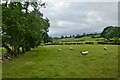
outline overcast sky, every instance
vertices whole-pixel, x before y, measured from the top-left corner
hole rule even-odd
[[[66,1],[68,2],[62,1],[56,1],[48,0],[46,1],[48,5],[47,8],[43,9],[41,9],[41,11],[44,15],[44,16],[48,17],[50,21],[50,25],[51,25],[49,29],[49,33],[48,34],[53,37],[60,36],[64,35],[64,36],[68,35],[88,33],[101,32],[103,29],[104,28],[110,25],[118,25],[118,3],[116,2],[82,2]]]

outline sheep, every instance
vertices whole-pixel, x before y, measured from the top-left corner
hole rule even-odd
[[[68,49],[73,50],[75,50],[71,47]]]
[[[58,49],[58,51],[61,51],[61,49]]]
[[[106,47],[104,47],[104,51],[108,51],[108,48]],[[105,55],[108,53],[104,52]]]
[[[107,51],[108,51],[107,47],[104,47],[104,50]]]
[[[88,55],[89,52],[87,51],[81,51],[81,54],[84,55]]]

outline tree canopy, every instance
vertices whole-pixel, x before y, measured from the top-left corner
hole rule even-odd
[[[104,29],[101,34],[101,37],[108,39],[115,38],[120,38],[120,27],[114,26],[109,26],[105,28]]]
[[[8,53],[12,54],[16,55],[14,54],[20,53],[20,47],[22,47],[22,52],[25,53],[25,51],[29,51],[32,48],[36,47],[40,44],[42,40],[44,41],[45,39],[43,38],[47,38],[49,37],[47,33],[48,32],[48,28],[50,27],[49,19],[47,18],[43,18],[43,14],[40,12],[40,8],[43,7],[45,7],[45,3],[33,2],[27,2],[23,1],[21,2],[11,2],[8,4],[7,2],[2,4],[2,14],[3,12],[2,19],[2,46],[5,47]],[[33,7],[35,9],[31,11],[29,11],[29,6]],[[9,46],[9,45],[12,46],[12,50]]]

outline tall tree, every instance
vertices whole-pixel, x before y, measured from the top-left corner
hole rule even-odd
[[[104,29],[101,34],[101,37],[103,37],[107,39],[116,38],[120,38],[120,27],[113,26],[109,26],[105,28]]]
[[[3,14],[2,19],[3,20],[2,27],[3,30],[2,33],[3,40],[2,38],[3,43],[3,47],[5,47],[8,52],[8,53],[12,53],[13,52],[15,54],[20,52],[20,48],[21,46],[24,54],[25,51],[29,51],[32,48],[37,47],[41,42],[43,36],[47,36],[43,34],[42,30],[44,30],[47,35],[48,29],[50,26],[50,24],[48,18],[44,19],[42,14],[39,9],[39,6],[44,6],[46,5],[42,3],[42,4],[34,2],[28,2],[22,1],[24,2],[10,2],[8,5],[7,1],[5,4],[2,4],[2,10]],[[32,5],[34,9],[33,11],[29,11],[28,7],[30,7],[28,6]],[[9,45],[13,47],[12,50],[9,48]]]

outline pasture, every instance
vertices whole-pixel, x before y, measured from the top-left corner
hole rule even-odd
[[[2,64],[2,68],[3,72],[2,74],[3,78],[116,78],[118,75],[118,46],[116,45],[107,45],[108,51],[108,52],[103,49],[104,47],[104,45],[92,44],[94,45],[56,45],[44,46],[40,46],[23,55],[21,55],[14,59],[9,61],[9,60],[4,61]],[[80,51],[85,51],[83,50],[88,50],[89,52],[90,53],[86,56],[80,54]],[[75,50],[69,50],[69,47],[71,47]],[[58,49],[61,49],[61,51],[58,51]]]

